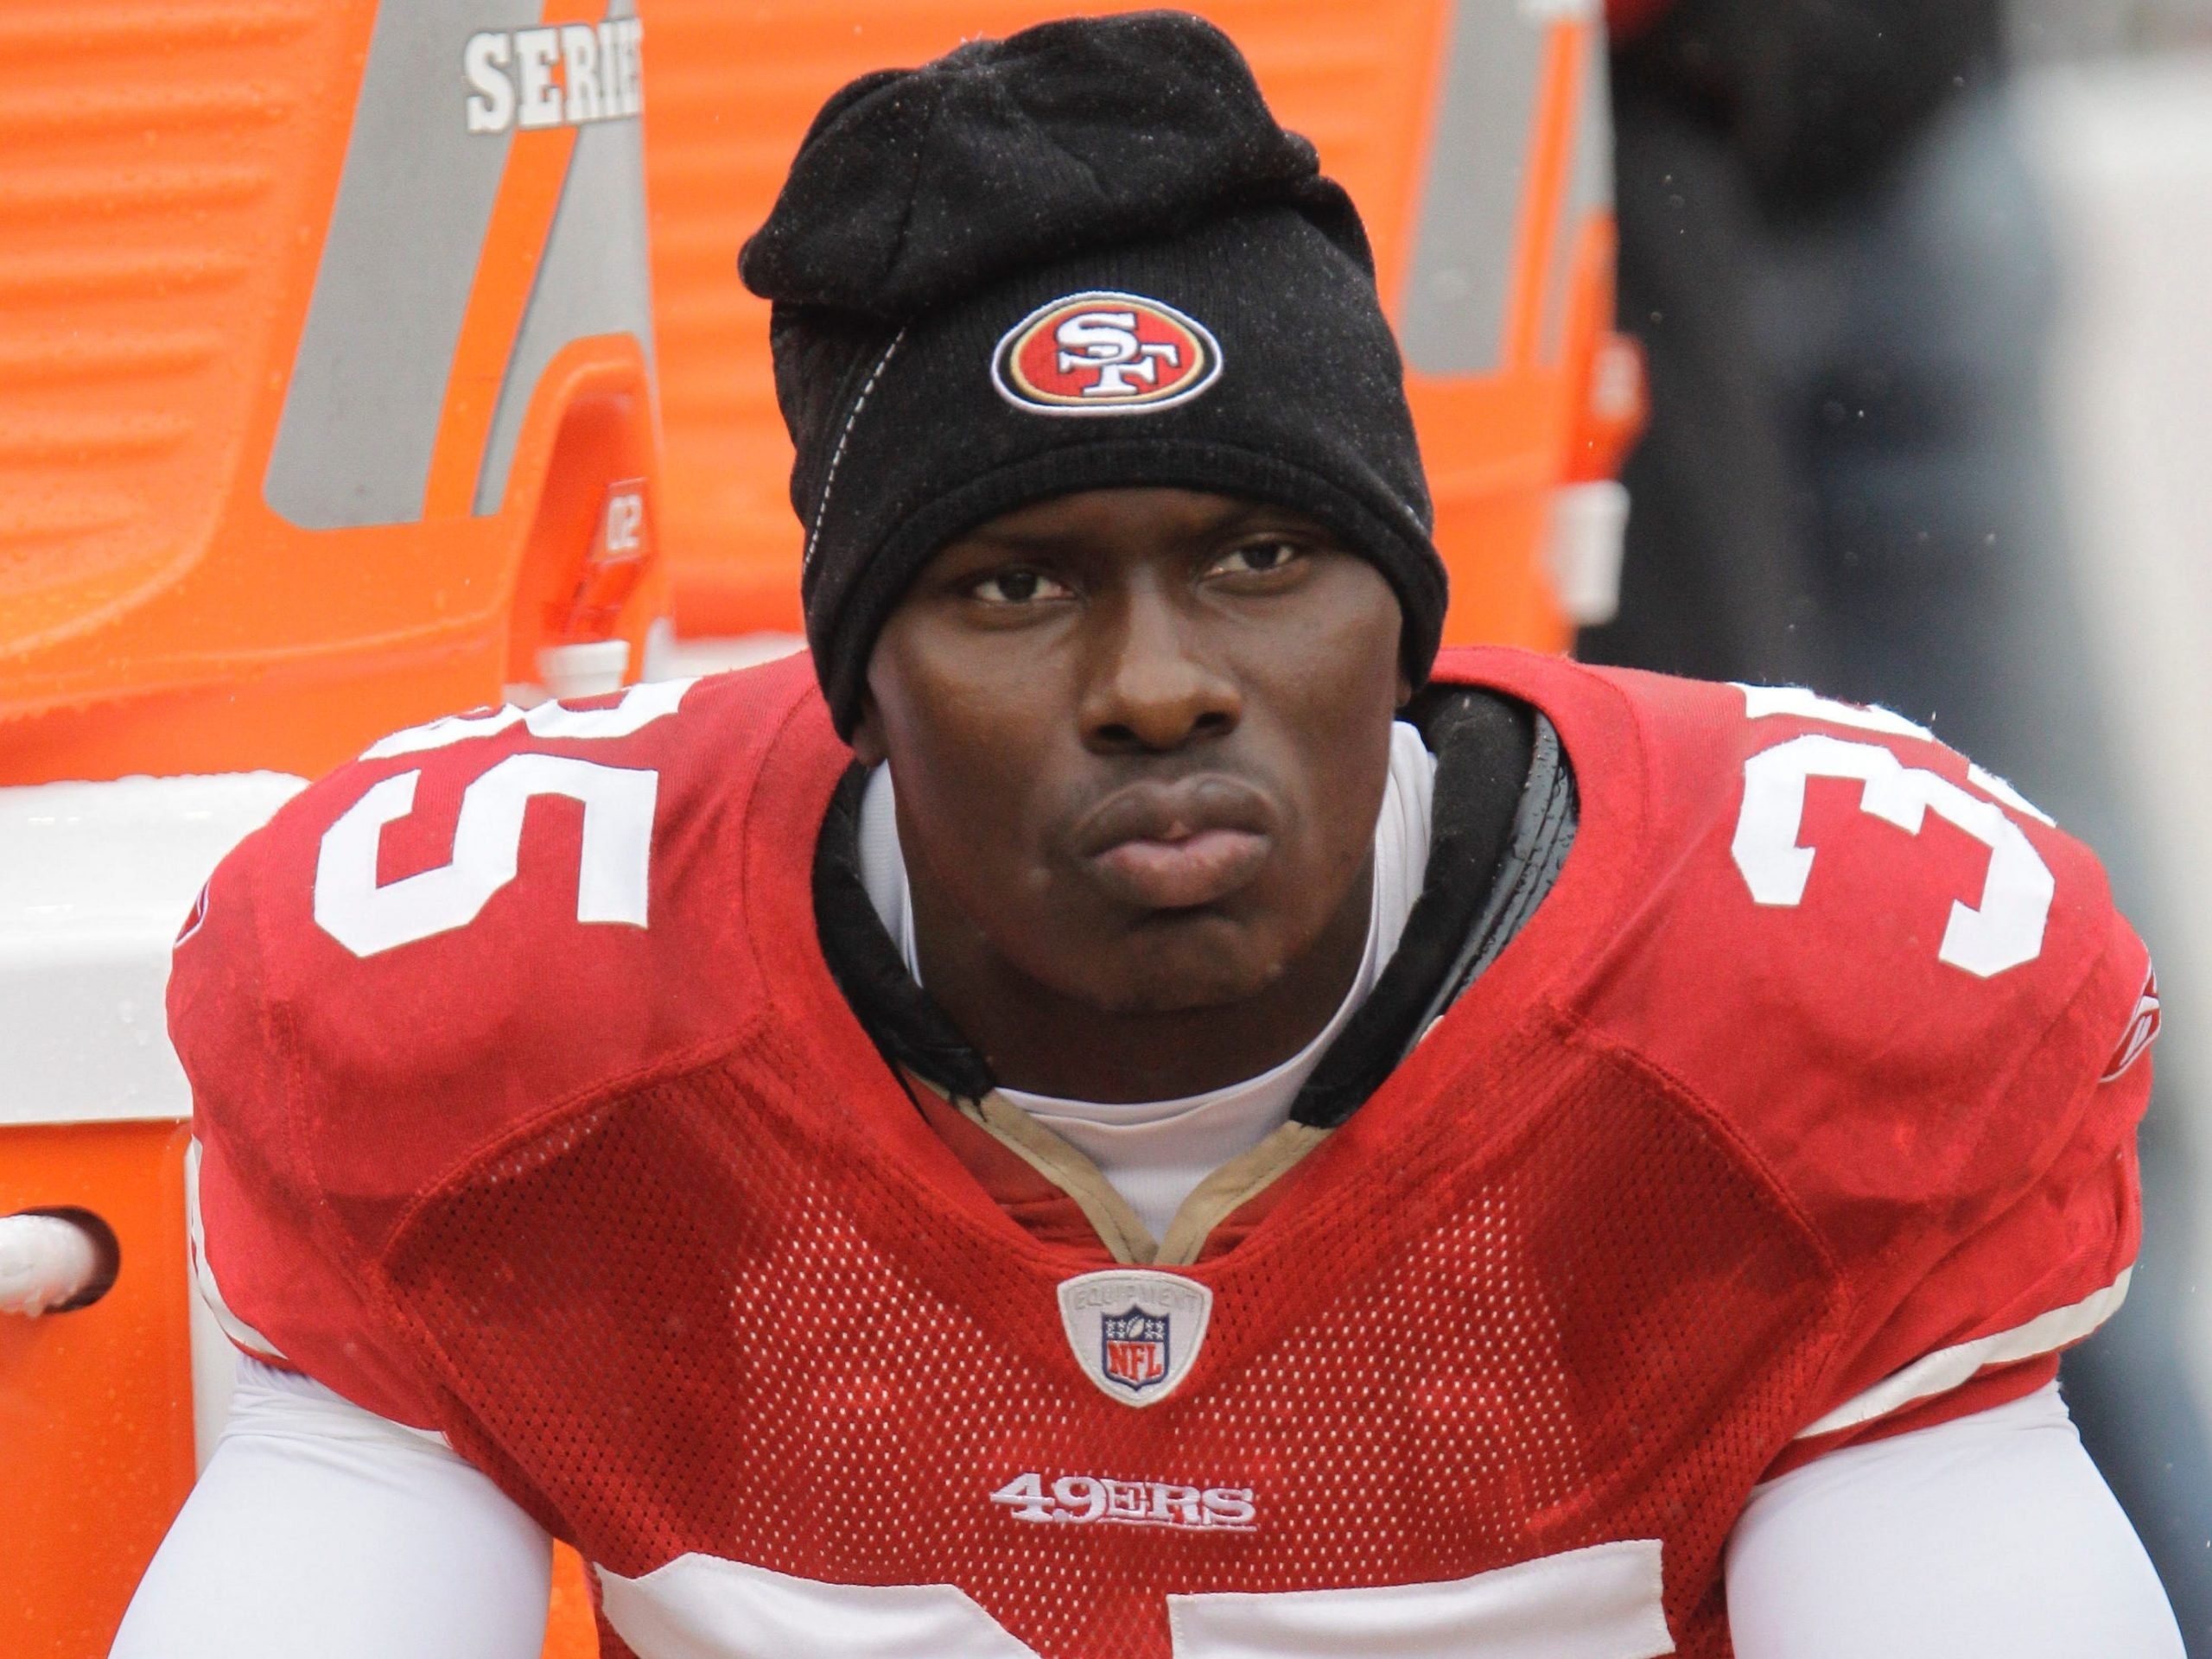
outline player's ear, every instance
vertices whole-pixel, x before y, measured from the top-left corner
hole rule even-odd
[[[882,763],[888,756],[883,739],[880,712],[871,690],[864,686],[861,692],[858,713],[850,740],[850,746],[857,760],[871,768]]]

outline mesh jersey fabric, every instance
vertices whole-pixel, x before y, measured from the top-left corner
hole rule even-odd
[[[219,869],[172,978],[171,1024],[194,1087],[207,1255],[232,1307],[296,1364],[371,1409],[447,1433],[455,1447],[624,1587],[694,1560],[843,1586],[952,1585],[1036,1654],[1166,1653],[1168,1596],[1435,1583],[1637,1540],[1657,1541],[1669,1630],[1682,1653],[1726,1652],[1720,1548],[1754,1484],[1831,1443],[1981,1408],[2047,1382],[2054,1348],[1973,1347],[2093,1301],[2120,1276],[2136,1247],[2132,1138],[2148,1066],[2102,1080],[2140,1008],[2147,963],[2085,850],[2023,813],[2004,818],[2051,880],[2034,954],[1986,975],[1940,959],[1949,908],[1991,899],[1990,849],[1929,813],[1916,833],[1862,811],[1852,778],[1808,781],[1797,826],[1818,863],[1796,904],[1759,902],[1733,854],[1752,760],[1808,736],[1883,748],[1893,769],[1978,788],[1948,750],[1802,713],[1755,715],[1743,691],[1478,651],[1439,669],[1531,702],[1556,726],[1582,791],[1580,831],[1538,912],[1374,1096],[1265,1196],[1265,1216],[1181,1274],[1212,1292],[1212,1324],[1175,1394],[1134,1411],[1090,1383],[1056,1318],[1058,1283],[1094,1263],[1018,1225],[913,1108],[836,992],[810,929],[807,865],[846,756],[800,664],[715,678],[634,721],[639,693],[537,728],[493,718],[400,743],[305,791]],[[648,926],[579,924],[591,808],[532,798],[512,880],[450,927],[364,952],[340,944],[315,896],[333,836],[377,803],[373,892],[450,861],[466,792],[512,759],[542,753],[655,779]],[[1160,1523],[1033,1525],[995,1497],[1027,1478],[1148,1495]],[[1989,1353],[1993,1362],[1811,1441],[1802,1433],[1931,1356]],[[407,814],[375,792],[412,772]]]

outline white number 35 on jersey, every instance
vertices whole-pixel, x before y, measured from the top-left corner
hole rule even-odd
[[[1941,961],[1986,979],[2038,957],[2056,887],[2050,868],[1998,800],[2047,824],[2051,822],[2000,779],[1970,765],[1968,780],[1997,799],[1982,798],[1934,772],[1906,766],[1888,746],[1808,733],[1758,752],[1745,763],[1743,801],[1732,845],[1732,858],[1756,904],[1791,908],[1801,904],[1815,863],[1815,849],[1799,844],[1808,781],[1816,777],[1859,782],[1861,811],[1917,836],[1930,810],[1989,848],[1989,865],[1979,904],[1955,901],[1937,955]],[[1784,715],[1933,742],[1929,731],[1890,711],[1834,702],[1802,689],[1741,686],[1750,719]]]
[[[578,801],[584,810],[575,911],[578,922],[646,925],[652,841],[659,776],[653,770],[612,766],[568,754],[517,753],[493,763],[467,785],[462,796],[449,861],[379,886],[377,871],[384,827],[411,813],[420,771],[403,772],[380,780],[331,825],[320,845],[313,910],[318,925],[359,957],[368,957],[464,926],[517,874],[526,806],[536,796],[559,795]],[[573,710],[556,702],[449,717],[395,734],[365,751],[365,760],[435,750],[523,726],[535,737],[573,741],[624,738],[676,711],[693,680],[635,685],[608,709]]]
[[[1675,1651],[1662,1611],[1660,1541],[1631,1539],[1557,1554],[1453,1581],[1270,1594],[1222,1593],[1167,1597],[1175,1659],[1287,1659],[1314,1654],[1358,1654],[1364,1659],[1655,1659]],[[783,1659],[799,1652],[831,1659],[1035,1659],[1035,1654],[962,1591],[949,1585],[874,1586],[821,1583],[696,1553],[632,1580],[601,1571],[602,1606],[612,1626],[643,1659]]]

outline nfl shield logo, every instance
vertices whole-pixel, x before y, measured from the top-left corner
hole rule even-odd
[[[1132,1306],[1121,1313],[1106,1315],[1101,1319],[1102,1366],[1105,1376],[1135,1391],[1161,1383],[1168,1375],[1170,1317]]]
[[[1090,1382],[1120,1405],[1137,1408],[1149,1408],[1173,1395],[1192,1370],[1203,1345],[1210,1321],[1213,1293],[1202,1282],[1173,1273],[1148,1268],[1119,1268],[1077,1275],[1058,1282],[1056,1294],[1071,1356]]]

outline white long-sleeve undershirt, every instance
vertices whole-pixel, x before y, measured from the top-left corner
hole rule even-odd
[[[214,1452],[139,1586],[111,1652],[138,1659],[536,1659],[543,1641],[550,1573],[550,1541],[532,1519],[438,1436],[398,1425],[354,1405],[313,1381],[241,1357],[230,1416]]]
[[[2183,1649],[2164,1595],[2139,1541],[2085,1452],[2054,1386],[2013,1404],[1823,1458],[1759,1488],[1734,1531],[1726,1567],[1732,1629],[1738,1659],[2180,1659]],[[313,1382],[242,1359],[234,1413],[212,1459],[143,1580],[111,1649],[112,1659],[535,1659],[543,1642],[550,1565],[547,1535],[485,1477],[432,1436],[387,1422]]]
[[[1933,1427],[1834,1452],[1757,1490],[1732,1535],[1726,1563],[1730,1622],[1737,1659],[1996,1659],[2180,1658],[2183,1645],[2161,1585],[2134,1531],[2086,1452],[2055,1383],[2017,1402]]]

